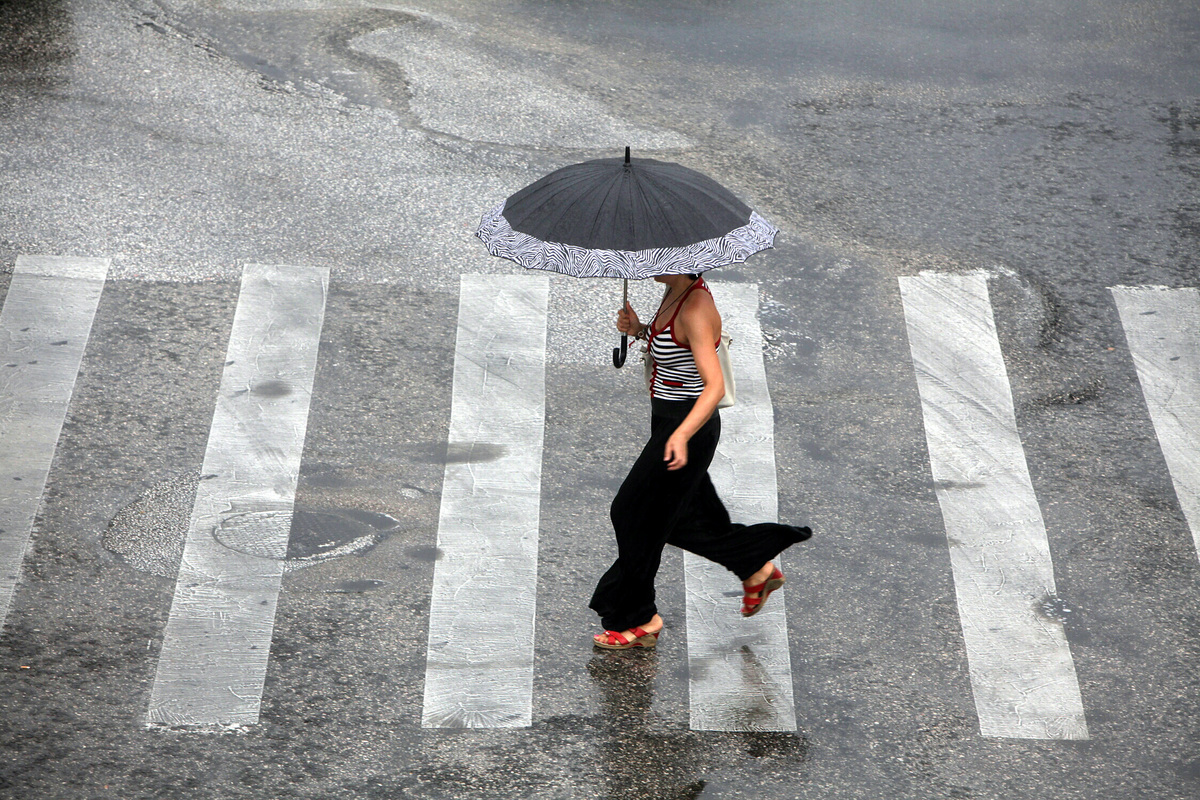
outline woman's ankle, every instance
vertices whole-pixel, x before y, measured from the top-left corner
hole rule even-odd
[[[768,561],[763,567],[743,582],[744,587],[755,586],[760,584],[767,580],[774,572],[774,566],[773,562]]]

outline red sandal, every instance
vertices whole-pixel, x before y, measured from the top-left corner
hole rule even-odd
[[[640,627],[636,627],[630,630],[635,638],[629,640],[620,632],[607,630],[602,634],[598,634],[593,637],[594,645],[603,649],[622,650],[637,648],[655,648],[660,631],[649,633]]]
[[[775,567],[769,578],[761,584],[744,588],[744,594],[741,614],[745,617],[751,617],[761,609],[772,592],[782,587],[785,582],[785,577],[778,567]],[[750,594],[758,594],[758,597],[751,597]]]

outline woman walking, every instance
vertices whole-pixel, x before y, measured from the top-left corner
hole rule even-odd
[[[623,333],[647,339],[653,363],[651,387],[651,436],[611,504],[611,517],[618,544],[618,558],[599,581],[589,606],[599,614],[605,631],[594,636],[595,645],[608,650],[655,646],[664,623],[655,606],[654,582],[664,546],[668,543],[725,566],[743,582],[742,616],[755,615],[786,579],[772,560],[787,547],[812,536],[809,528],[767,523],[748,525],[733,524],[707,473],[720,437],[720,417],[716,407],[726,391],[717,352],[722,321],[706,284],[698,275],[665,275],[654,278],[668,287],[657,313],[648,325],[641,322],[628,302],[617,315],[617,329]]]

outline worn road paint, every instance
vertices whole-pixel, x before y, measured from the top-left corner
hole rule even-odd
[[[5,622],[46,482],[109,267],[110,259],[18,256],[0,318],[0,627]]]
[[[1147,406],[1185,518],[1191,530],[1195,547],[1200,555],[1200,291],[1194,288],[1172,289],[1153,287],[1113,287],[1111,291],[1116,303]]]
[[[1052,562],[1042,515],[1033,489],[1016,424],[1012,394],[996,331],[984,274],[923,274],[899,279],[909,340],[922,406],[933,480],[945,523],[958,604],[981,732],[983,736],[1040,739],[1088,739],[1079,685],[1062,624],[1038,612],[1046,600],[1056,596]]]
[[[796,723],[783,589],[775,592],[763,610],[749,619],[741,617],[739,596],[740,582],[729,570],[685,551],[685,564],[690,706],[690,728],[697,730],[738,731],[794,731]],[[774,441],[774,420],[762,354],[762,335],[758,320],[758,285],[712,284],[725,331],[732,337],[730,355],[737,388],[737,404],[721,411],[722,437],[709,472],[734,521],[748,524],[777,521],[778,505]]]
[[[245,266],[214,416],[149,704],[148,725],[233,727],[257,723],[305,435],[328,285],[328,269],[256,265]],[[224,546],[214,533],[236,519],[255,519],[254,537],[262,544],[252,552],[278,554],[279,558],[251,554]]]
[[[546,276],[462,275],[447,452],[458,454],[445,465],[437,545],[442,554],[434,567],[422,725],[428,728],[498,728],[531,726],[533,661],[540,495],[545,406],[545,353],[549,281]]]

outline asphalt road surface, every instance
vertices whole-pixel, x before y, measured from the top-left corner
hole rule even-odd
[[[1200,299],[1200,7],[1181,0],[1015,0],[1011,2],[424,2],[5,0],[0,1],[0,303],[0,555],[11,554],[0,662],[0,796],[15,798],[1194,798],[1200,791]],[[699,653],[737,625],[738,583],[696,607],[693,568],[669,549],[658,581],[665,631],[656,652],[599,653],[587,597],[614,554],[607,506],[649,429],[638,367],[609,364],[620,284],[531,274],[488,255],[472,233],[482,213],[548,170],[582,159],[619,155],[623,147],[710,173],[781,229],[775,249],[711,275],[757,387],[727,420],[728,442],[773,468],[753,486],[779,518],[816,532],[781,558],[789,580],[753,642],[734,632],[723,679]],[[525,598],[508,631],[480,639],[461,680],[431,680],[448,647],[434,609],[449,608],[476,622]],[[511,538],[482,510],[465,546],[450,537],[461,471],[495,475],[496,507],[525,509]],[[449,573],[463,547],[521,541],[518,553],[476,561],[496,603],[464,608]],[[515,702],[512,715],[431,714],[457,692]],[[233,651],[236,685],[217,681],[210,720],[186,680],[212,675]],[[211,556],[248,569],[196,600]],[[498,401],[459,378],[472,368],[518,390]],[[507,418],[506,440],[471,435],[455,420]],[[635,307],[653,308],[655,285],[631,286]],[[480,286],[511,298],[479,313]],[[220,420],[241,408],[259,414],[245,429]],[[491,683],[517,668],[521,693]],[[488,344],[510,334],[512,359]],[[190,608],[204,623],[185,636]]]

